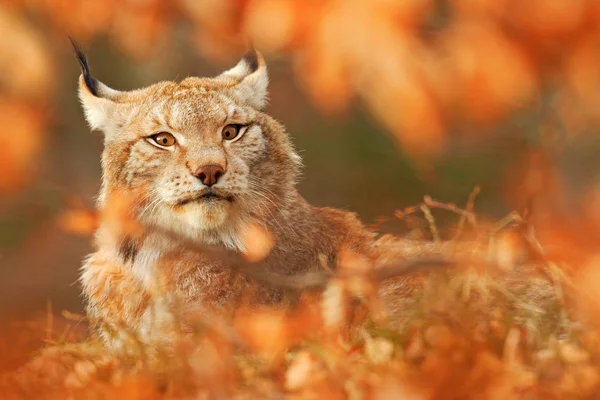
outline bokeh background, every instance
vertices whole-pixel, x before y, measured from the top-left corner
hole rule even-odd
[[[269,113],[285,124],[306,164],[299,190],[310,202],[355,211],[363,221],[379,231],[427,237],[426,223],[418,219],[400,220],[394,212],[421,202],[425,194],[442,201],[464,204],[475,185],[482,189],[476,201],[476,213],[492,221],[515,209],[543,219],[558,212],[568,217],[584,212],[588,221],[600,221],[600,142],[598,138],[600,99],[600,3],[593,0],[220,0],[2,0],[0,8],[0,325],[52,310],[82,311],[77,278],[82,258],[92,251],[90,232],[93,222],[82,210],[92,210],[100,182],[101,132],[89,133],[77,100],[78,66],[67,39],[67,33],[77,39],[87,51],[94,76],[118,90],[136,89],[160,80],[178,80],[191,75],[212,76],[235,64],[250,42],[265,55],[271,76]],[[441,211],[434,211],[437,222],[451,232],[457,216]]]

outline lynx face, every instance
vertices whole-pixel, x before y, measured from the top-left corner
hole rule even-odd
[[[91,77],[84,54],[79,54],[83,74],[80,79],[80,96],[89,123],[93,129],[101,129],[105,134],[105,149],[103,155],[103,184],[101,204],[113,189],[125,189],[135,194],[138,207],[137,214],[144,221],[175,230],[181,233],[214,242],[220,237],[229,247],[236,247],[235,239],[224,240],[223,236],[238,230],[243,222],[253,217],[266,218],[273,211],[278,198],[289,185],[293,185],[299,160],[282,128],[261,110],[265,103],[268,78],[261,54],[253,52],[244,57],[237,66],[214,78],[188,78],[180,82],[161,82],[144,89],[128,92],[120,92],[109,88]]]

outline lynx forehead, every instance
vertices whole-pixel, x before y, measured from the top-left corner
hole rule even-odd
[[[240,246],[235,236],[249,219],[268,217],[276,209],[275,198],[287,186],[277,182],[294,182],[299,162],[287,135],[276,122],[262,111],[266,101],[268,78],[264,60],[258,52],[251,51],[233,68],[214,78],[187,78],[180,82],[160,82],[143,89],[126,92],[111,89],[91,76],[85,55],[77,52],[82,69],[79,94],[90,126],[105,133],[105,146],[103,157],[103,186],[100,198],[101,207],[112,190],[120,189],[133,190],[138,200],[138,216],[147,222],[172,229],[186,235],[235,248]]]

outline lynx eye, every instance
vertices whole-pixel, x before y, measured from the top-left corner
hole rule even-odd
[[[176,140],[174,136],[171,134],[167,132],[160,132],[160,133],[150,136],[150,139],[154,142],[161,147],[170,147],[176,144]]]
[[[225,126],[222,130],[222,138],[225,140],[231,141],[239,136],[241,131],[244,126],[245,125],[237,124],[230,124]]]

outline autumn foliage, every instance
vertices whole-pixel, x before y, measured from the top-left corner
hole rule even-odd
[[[524,159],[517,160],[507,191],[516,204],[526,205],[498,222],[474,212],[474,198],[459,206],[425,198],[423,203],[396,212],[401,220],[417,215],[428,239],[452,238],[459,244],[465,237],[481,257],[475,263],[433,273],[412,299],[412,312],[393,328],[375,293],[382,282],[365,273],[360,259],[351,254],[338,265],[341,273],[328,275],[323,293],[309,292],[293,310],[239,308],[232,323],[199,319],[197,336],[181,338],[176,359],[145,360],[109,355],[96,342],[66,343],[46,350],[16,378],[10,376],[0,383],[27,397],[39,382],[61,382],[60,395],[132,398],[137,399],[190,396],[262,398],[270,394],[300,398],[585,398],[600,394],[599,330],[600,260],[600,184],[587,189],[582,198],[569,199],[569,181],[552,162],[552,152],[560,141],[591,140],[600,122],[600,3],[594,0],[175,0],[3,0],[0,7],[0,194],[15,195],[32,183],[53,122],[62,118],[54,103],[57,53],[69,51],[66,33],[84,43],[103,36],[127,56],[138,59],[160,58],[162,50],[184,37],[190,50],[214,62],[230,59],[252,44],[269,60],[289,59],[296,79],[315,108],[326,115],[342,115],[360,105],[416,164],[442,156],[450,146],[499,140],[524,116],[533,117],[536,148]],[[72,234],[90,235],[101,218],[112,218],[118,230],[129,222],[125,215],[98,215],[77,204],[64,211],[57,223]],[[250,234],[247,261],[260,261],[272,248],[270,232],[257,231]],[[446,230],[437,226],[430,209],[457,214],[456,225]]]
[[[2,167],[12,174],[4,174],[0,186],[7,190],[23,183],[44,138],[45,125],[52,114],[53,78],[53,50],[57,42],[66,48],[65,32],[83,41],[105,34],[125,53],[138,58],[159,57],[162,50],[184,32],[191,48],[208,58],[223,59],[240,52],[251,43],[269,57],[281,55],[291,59],[299,81],[316,107],[326,113],[341,113],[357,101],[362,103],[382,126],[397,138],[406,151],[416,155],[437,153],[443,150],[451,134],[469,125],[476,136],[488,131],[490,126],[519,112],[526,112],[542,101],[554,101],[558,106],[550,124],[555,127],[558,119],[565,133],[576,134],[596,120],[599,98],[596,88],[600,81],[598,51],[600,8],[594,0],[521,1],[517,0],[451,0],[299,1],[287,0],[163,1],[37,0],[32,2],[6,1],[0,6],[2,37],[0,61],[1,112],[8,132],[20,131],[19,140],[2,149]]]

